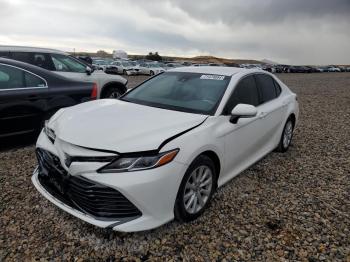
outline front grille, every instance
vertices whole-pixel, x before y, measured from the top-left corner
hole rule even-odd
[[[45,150],[38,148],[36,152],[39,164],[39,173],[38,177],[41,184],[49,193],[59,200],[71,207],[79,210],[96,218],[104,220],[108,219],[137,217],[142,215],[140,211],[125,197],[117,190],[95,182],[80,176],[71,176],[62,166],[58,157]]]

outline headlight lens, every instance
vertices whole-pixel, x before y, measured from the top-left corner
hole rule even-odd
[[[52,143],[54,143],[56,136],[54,131],[48,127],[48,120],[46,120],[45,123],[44,127],[44,131],[45,133]]]
[[[124,172],[142,170],[146,169],[155,168],[166,164],[172,161],[175,157],[179,151],[179,149],[175,149],[170,151],[164,152],[156,155],[148,156],[124,157],[119,158],[113,162],[105,166],[98,170],[98,172],[103,173],[120,172]]]

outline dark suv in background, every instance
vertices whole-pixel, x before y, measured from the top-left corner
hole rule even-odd
[[[96,83],[98,88],[97,93],[98,98],[117,98],[126,92],[127,88],[126,89],[127,80],[120,76],[107,74],[102,71],[94,70],[90,65],[64,52],[58,50],[32,47],[10,46],[0,46],[0,57],[8,58],[28,63],[48,70],[60,75],[76,80]]]

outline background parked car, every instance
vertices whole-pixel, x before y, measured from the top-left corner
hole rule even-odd
[[[13,60],[0,58],[0,139],[5,137],[36,132],[40,130],[44,121],[49,118],[59,109],[63,107],[67,107],[97,98],[97,89],[96,84],[82,81],[76,81],[63,77],[41,68],[28,64]]]
[[[77,56],[78,59],[86,63],[91,66],[92,66],[92,63],[93,61],[90,56]]]
[[[129,62],[129,61],[120,60],[118,61],[114,61],[106,68],[114,68],[115,72],[126,75],[134,75],[138,74],[139,69],[134,64]]]
[[[309,67],[303,66],[290,66],[288,70],[289,70],[290,73],[311,73],[311,69]]]
[[[101,59],[92,59],[92,65],[93,65],[95,70],[100,70],[105,71],[105,70],[109,63],[105,60]]]
[[[136,68],[139,70],[139,74],[153,75],[161,73],[165,71],[166,70],[156,63],[142,63]]]
[[[328,68],[328,72],[341,72],[341,70],[337,67],[333,66],[329,66]]]
[[[74,57],[61,51],[50,49],[27,47],[5,46],[0,46],[0,57],[3,56],[38,66],[66,77],[80,81],[95,82],[97,85],[98,91],[97,96],[100,98],[111,98],[118,97],[126,92],[127,88],[126,89],[127,80],[121,76],[106,74],[105,72],[98,70],[94,71],[89,65]]]
[[[179,67],[180,67],[184,66],[179,63],[166,63],[165,65],[165,69],[167,70]],[[192,66],[199,66],[199,64],[192,64]]]

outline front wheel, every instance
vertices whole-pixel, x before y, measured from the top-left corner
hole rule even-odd
[[[106,90],[102,98],[118,98],[123,94],[119,88],[115,87],[111,87],[109,88],[107,89],[109,90]]]
[[[215,167],[213,162],[208,156],[201,155],[194,160],[187,170],[183,179],[180,186],[176,200],[174,209],[175,217],[176,219],[181,221],[188,222],[193,220],[200,216],[208,206],[213,194],[216,187],[216,176]]]
[[[278,152],[285,152],[287,151],[289,147],[293,136],[293,132],[294,126],[293,122],[291,118],[289,118],[286,123],[284,127],[280,141],[278,146],[277,149]]]
[[[150,76],[153,76],[154,74],[154,72],[152,71],[150,71]]]

